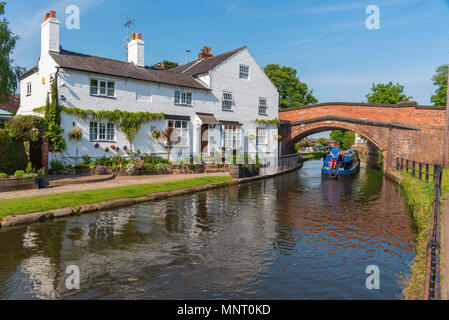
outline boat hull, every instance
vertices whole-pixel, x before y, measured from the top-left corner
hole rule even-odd
[[[338,170],[334,169],[322,168],[322,173],[323,175],[327,175],[334,178],[340,176],[351,176],[357,173],[360,167],[360,161],[357,161],[353,167],[349,169],[345,170],[340,169]]]

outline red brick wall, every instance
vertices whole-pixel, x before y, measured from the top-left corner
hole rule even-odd
[[[345,122],[341,120],[324,121],[293,125],[288,123],[281,126],[279,134],[283,137],[282,144],[283,155],[293,152],[293,144],[312,133],[336,129],[344,129],[356,132],[371,140],[383,153],[387,168],[391,168],[394,164],[394,160],[397,156],[412,160],[429,163],[442,163],[445,116],[445,110],[437,107],[404,106],[390,105],[358,104],[360,105],[338,103],[336,104],[323,104],[292,109],[279,112],[279,119],[287,122],[305,120],[325,116],[335,116],[394,123],[416,127],[421,130],[409,130]]]

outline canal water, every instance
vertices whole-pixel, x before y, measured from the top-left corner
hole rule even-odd
[[[138,205],[128,208],[2,230],[0,232],[0,299],[36,298],[43,299],[329,299],[399,299],[404,278],[414,257],[415,232],[405,203],[399,187],[374,170],[362,169],[357,177],[337,180],[323,180],[320,171],[321,161],[309,161],[302,169],[271,179]],[[366,267],[376,265],[380,271],[380,290],[368,290],[365,285]],[[80,269],[80,290],[67,290],[66,285],[66,268],[73,265]]]

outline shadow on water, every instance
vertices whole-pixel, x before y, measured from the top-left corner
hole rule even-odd
[[[384,178],[378,170],[362,169],[355,178],[334,180],[322,179],[320,171],[321,161],[310,161],[300,170],[276,178],[133,206],[128,208],[9,229],[0,231],[0,299],[29,298],[53,299],[57,298],[80,299],[120,298],[135,299],[365,299],[394,299],[399,297],[401,274],[407,273],[414,254],[414,235],[405,204],[398,187]],[[65,270],[68,265],[77,265],[81,272],[81,290],[70,291],[65,288]],[[381,290],[365,289],[366,267],[375,264],[381,270]]]

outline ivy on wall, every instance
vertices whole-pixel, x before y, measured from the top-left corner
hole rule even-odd
[[[131,153],[132,151],[132,142],[134,139],[136,134],[144,123],[154,120],[160,120],[164,119],[165,113],[136,112],[132,112],[117,110],[111,111],[105,110],[95,111],[88,109],[82,109],[74,107],[67,107],[62,105],[58,106],[60,110],[68,114],[73,115],[79,118],[99,121],[105,119],[114,124],[117,125],[118,129],[124,133],[129,143],[130,141]],[[33,110],[35,112],[41,113],[47,111],[47,105]]]
[[[51,88],[51,103],[49,100],[47,95],[47,101],[45,107],[45,113],[44,118],[47,123],[47,131],[45,135],[49,140],[52,151],[60,153],[66,149],[66,143],[62,135],[64,130],[60,127],[61,119],[61,107],[57,103],[57,97],[58,95],[56,81],[53,81]]]
[[[267,119],[260,119],[256,118],[258,119],[253,120],[253,122],[261,124],[265,124],[269,125],[267,124],[279,125],[281,124],[280,120],[276,119],[278,118],[269,120]]]

